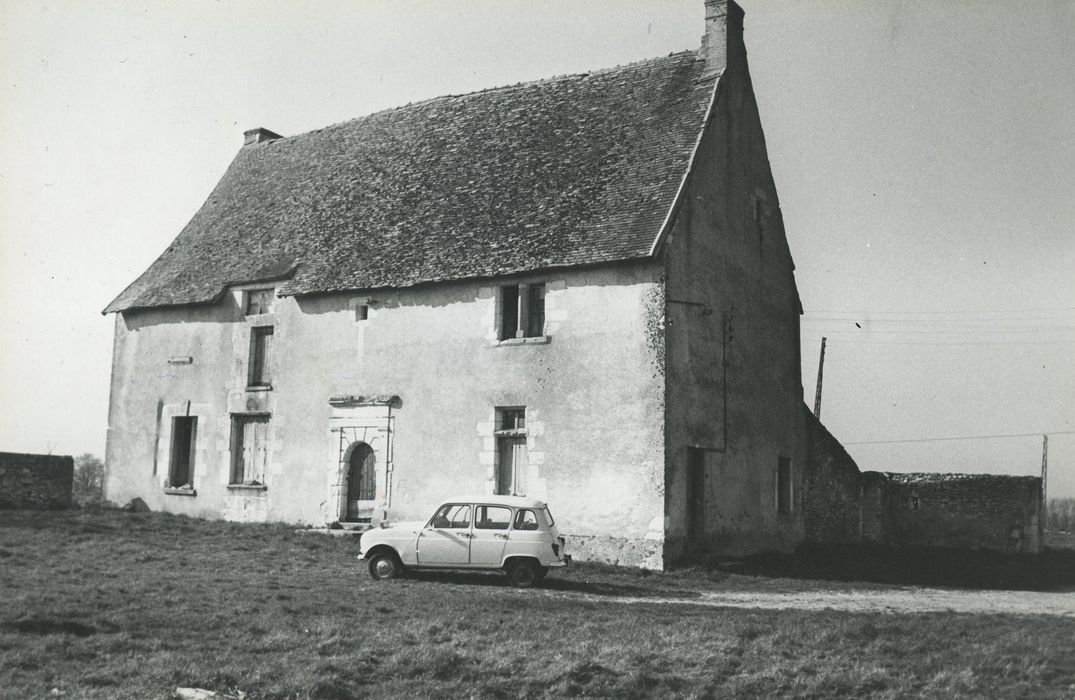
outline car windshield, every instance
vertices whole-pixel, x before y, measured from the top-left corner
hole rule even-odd
[[[548,522],[549,527],[555,526],[555,522],[551,513],[548,507],[546,506],[543,511],[546,518]]]

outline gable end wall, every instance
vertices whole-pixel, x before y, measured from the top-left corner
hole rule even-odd
[[[799,303],[779,206],[740,34],[729,34],[729,64],[720,81],[711,119],[705,130],[685,192],[663,252],[667,273],[666,526],[666,560],[673,561],[703,554],[741,554],[770,549],[788,549],[803,538],[802,477],[806,463],[799,353]],[[790,460],[792,480],[790,513],[777,513],[777,469],[780,458]],[[703,450],[704,478],[688,475],[690,448]],[[704,508],[704,525],[689,522],[691,508]],[[755,221],[755,203],[760,201],[761,221]]]

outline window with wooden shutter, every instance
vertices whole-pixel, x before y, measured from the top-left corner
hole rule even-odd
[[[269,417],[264,415],[244,415],[233,417],[232,445],[232,469],[230,485],[264,485],[268,459],[268,435]]]

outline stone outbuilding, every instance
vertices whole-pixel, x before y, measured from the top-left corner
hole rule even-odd
[[[521,493],[548,501],[576,557],[658,568],[700,552],[735,554],[791,547],[803,539],[802,478],[806,449],[799,353],[800,301],[743,45],[742,10],[733,2],[708,0],[702,48],[624,66],[431,100],[289,137],[255,128],[204,205],[162,255],[106,308],[116,319],[107,455],[107,496],[118,503],[139,496],[153,509],[236,520],[375,524],[384,519],[425,517],[435,502],[456,492]]]

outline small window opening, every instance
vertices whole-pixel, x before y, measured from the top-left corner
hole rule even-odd
[[[687,503],[686,524],[688,541],[695,543],[704,542],[706,530],[707,500],[706,495],[706,456],[705,451],[697,447],[687,447]]]
[[[777,509],[779,513],[786,514],[792,512],[792,506],[793,502],[791,462],[789,458],[783,457],[778,458],[777,481]]]
[[[270,386],[270,370],[273,330],[273,326],[251,327],[251,336],[248,369],[248,387],[265,387]]]
[[[175,417],[172,421],[172,431],[171,456],[169,470],[168,486],[174,488],[193,488],[192,480],[194,468],[194,460],[196,437],[197,417]]]
[[[913,511],[918,511],[920,507],[920,501],[918,495],[912,495],[909,502],[910,508]]]
[[[251,290],[244,292],[245,297],[244,312],[245,315],[257,315],[271,313],[273,309],[273,304],[275,296],[273,289],[264,289],[260,290]]]
[[[368,319],[368,313],[369,309],[368,305],[358,305],[355,310],[355,321],[364,321]]]
[[[526,428],[525,419],[525,408],[503,408],[498,410],[499,417],[497,430],[520,430]]]

